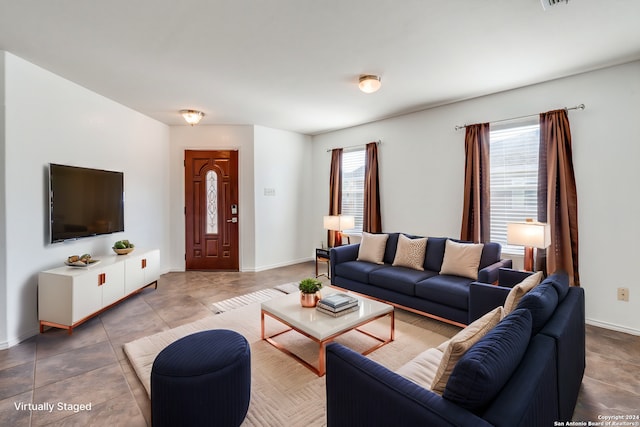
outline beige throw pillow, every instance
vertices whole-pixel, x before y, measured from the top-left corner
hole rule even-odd
[[[477,280],[479,266],[484,244],[460,243],[447,239],[446,244],[444,257],[440,273],[465,277],[475,280]]]
[[[432,383],[431,390],[439,394],[443,393],[450,376],[458,360],[476,343],[498,324],[503,316],[503,307],[497,307],[497,308],[481,317],[463,329],[450,339],[446,348],[435,376]]]
[[[392,265],[395,266],[407,267],[413,269],[423,271],[424,269],[425,255],[427,242],[427,238],[420,238],[412,239],[400,233],[397,245],[396,254]]]
[[[386,244],[388,238],[388,234],[374,234],[363,232],[358,254],[357,260],[370,262],[378,264],[383,264],[383,261]]]
[[[540,271],[527,277],[522,281],[513,287],[510,291],[506,298],[504,305],[505,315],[511,313],[517,306],[522,297],[540,283],[544,274]]]
[[[443,355],[443,352],[437,348],[430,348],[419,354],[396,371],[396,373],[408,379],[426,389],[430,389],[432,383],[442,359]]]

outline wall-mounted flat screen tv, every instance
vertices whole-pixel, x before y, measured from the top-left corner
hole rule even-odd
[[[55,164],[49,164],[50,224],[50,243],[124,231],[124,173],[118,172]]]

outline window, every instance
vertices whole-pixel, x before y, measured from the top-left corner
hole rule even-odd
[[[491,241],[497,242],[501,244],[505,253],[516,254],[523,254],[523,248],[519,246],[513,246],[507,245],[507,223],[523,221],[528,218],[537,219],[537,195],[538,173],[539,139],[539,127],[538,118],[525,122],[513,123],[494,128],[490,131],[490,189]]]
[[[218,198],[218,174],[211,170],[206,173],[206,201],[207,205],[206,226],[206,234],[218,234],[218,208],[217,204]]]
[[[351,215],[355,217],[355,227],[351,230],[345,230],[345,232],[355,232],[360,233],[363,229],[364,190],[365,153],[365,149],[355,149],[357,150],[344,151],[342,161],[342,199],[341,214],[346,215]]]

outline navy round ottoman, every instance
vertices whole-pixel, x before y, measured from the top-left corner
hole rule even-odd
[[[249,408],[251,379],[250,360],[250,348],[246,339],[236,332],[228,330],[208,330],[186,336],[174,342],[161,351],[154,361],[151,374],[151,401],[152,421],[153,427],[172,426],[239,426],[243,421]]]

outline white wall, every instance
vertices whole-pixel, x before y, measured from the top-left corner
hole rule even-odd
[[[184,150],[238,150],[239,160],[239,206],[240,270],[245,272],[262,270],[310,259],[313,248],[310,242],[311,229],[309,225],[311,173],[311,138],[300,134],[253,125],[228,125],[206,126],[171,126],[170,159],[171,193],[171,268],[175,271],[185,271],[184,172]],[[264,187],[275,189],[275,196],[264,196]]]
[[[312,180],[311,157],[311,137],[290,132],[258,126],[254,128],[255,141],[254,149],[255,163],[254,178],[255,186],[255,231],[256,270],[263,270],[313,259],[314,249],[312,241],[313,232],[312,197],[310,189]]]
[[[127,238],[141,247],[160,248],[162,256],[162,270],[166,270],[166,254],[169,247],[168,232],[168,160],[169,128],[164,125],[12,55],[5,52],[5,156],[2,164],[5,176],[4,197],[6,240],[0,250],[6,257],[6,268],[0,279],[6,288],[6,295],[0,294],[0,304],[6,311],[7,322],[0,325],[0,348],[17,342],[37,332],[37,272],[61,265],[68,255],[91,252],[95,257],[110,253],[114,241]],[[94,168],[122,171],[125,177],[125,232],[52,245],[48,243],[48,163],[57,163]]]
[[[328,185],[331,155],[327,150],[332,148],[359,145],[378,140],[383,142],[378,146],[382,225],[384,231],[400,231],[431,236],[445,236],[460,235],[460,213],[462,209],[462,194],[456,189],[463,186],[463,176],[458,172],[464,168],[464,146],[456,139],[459,135],[454,132],[450,119],[445,119],[449,107],[424,113],[407,115],[390,120],[382,121],[314,137],[314,171],[317,171],[314,185],[316,224],[322,224],[321,217],[328,212],[329,189]],[[316,240],[326,240],[326,231],[317,227]]]
[[[638,255],[640,200],[635,189],[640,181],[640,146],[634,126],[640,116],[640,61],[628,64],[484,97],[313,137],[313,179],[315,240],[324,239],[325,232],[320,228],[320,218],[328,209],[328,182],[330,158],[327,148],[346,146],[382,139],[379,158],[380,166],[383,229],[387,231],[401,231],[432,236],[459,236],[462,206],[464,154],[464,131],[454,131],[454,125],[492,121],[542,112],[586,103],[586,111],[569,113],[574,145],[574,161],[579,203],[579,244],[581,281],[586,293],[586,307],[588,322],[640,335],[640,282],[636,281]],[[630,288],[630,302],[621,302],[616,300],[616,289],[619,285]]]
[[[253,145],[254,135],[253,126],[245,125],[230,125],[208,126],[199,125],[197,126],[173,126],[170,130],[170,151],[169,156],[171,160],[169,172],[171,182],[170,187],[170,238],[171,244],[170,263],[172,271],[185,271],[185,224],[184,211],[185,201],[184,154],[185,150],[237,150],[239,159],[239,211],[240,271],[251,271],[255,268],[254,189],[254,149]]]
[[[5,55],[5,51],[0,51],[0,164],[2,167],[0,170],[0,349],[7,345],[7,328],[8,320],[6,307],[7,295],[6,268],[6,214],[5,191],[6,183],[5,174],[5,111]]]

